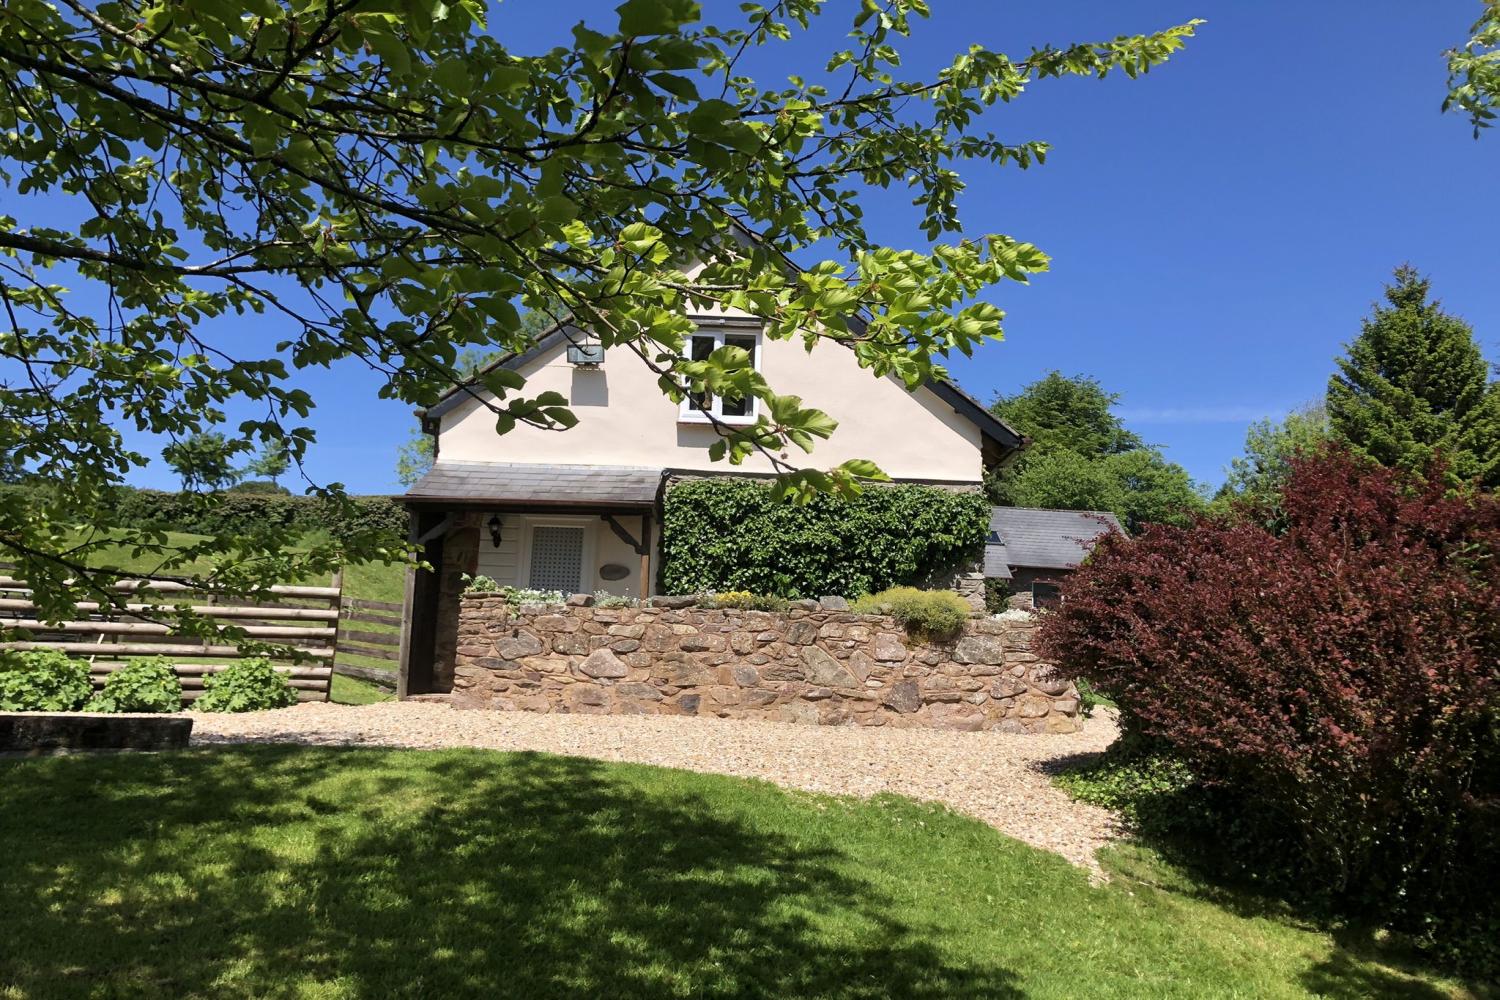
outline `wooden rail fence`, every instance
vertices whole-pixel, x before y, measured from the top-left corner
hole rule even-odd
[[[77,604],[79,618],[57,624],[40,620],[26,581],[0,575],[0,628],[24,630],[27,639],[0,642],[0,650],[54,650],[89,661],[91,681],[98,687],[130,657],[159,656],[168,657],[183,687],[183,702],[195,701],[205,690],[205,678],[224,669],[227,661],[264,655],[297,692],[299,701],[327,701],[330,691],[342,593],[338,579],[329,587],[285,585],[270,588],[273,601],[220,605],[212,592],[173,581],[123,580],[111,587],[114,592],[141,597],[117,608],[97,601]],[[217,625],[242,629],[246,638],[272,645],[266,652],[244,652],[239,646],[183,634],[161,619],[182,603]]]
[[[0,576],[0,628],[26,630],[28,639],[0,643],[0,649],[52,649],[89,660],[91,680],[100,687],[109,674],[125,665],[121,657],[161,655],[176,660],[233,659],[264,654],[285,675],[301,701],[327,701],[333,673],[395,690],[403,607],[397,603],[345,597],[340,573],[329,587],[288,585],[272,587],[275,601],[239,604],[218,604],[213,593],[172,581],[128,580],[115,584],[114,591],[143,596],[121,608],[95,602],[77,603],[78,620],[50,624],[35,617],[36,609],[24,580]],[[243,653],[237,645],[206,642],[195,636],[184,636],[165,623],[149,620],[186,602],[193,613],[242,630],[245,638],[282,647],[269,653]],[[190,702],[203,694],[205,677],[224,668],[223,663],[173,662],[174,671],[183,684],[184,701]],[[386,669],[349,661],[351,655],[390,663]],[[384,626],[391,630],[356,629],[348,625]],[[0,561],[0,575],[13,566]]]
[[[348,598],[344,597],[339,604],[340,614],[333,673],[363,680],[392,691],[396,688],[396,664],[399,654],[403,606],[399,603]],[[386,661],[392,665],[388,668],[382,669],[349,662],[350,655]],[[374,631],[349,628],[350,623],[357,625],[392,626],[396,631]]]

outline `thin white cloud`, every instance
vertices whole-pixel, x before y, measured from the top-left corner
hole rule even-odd
[[[1284,406],[1262,406],[1225,405],[1221,406],[1152,408],[1146,407],[1118,407],[1115,412],[1127,424],[1186,424],[1247,423],[1268,418],[1274,418],[1286,413],[1289,408]]]

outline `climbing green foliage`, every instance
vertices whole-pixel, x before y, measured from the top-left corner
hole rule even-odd
[[[1000,338],[1003,318],[988,289],[1047,269],[1048,256],[1023,238],[964,225],[957,211],[966,169],[1027,168],[1045,159],[1046,142],[991,133],[981,115],[1066,77],[1137,76],[1164,62],[1192,36],[1197,22],[1098,42],[1043,46],[1012,56],[966,42],[949,59],[902,60],[906,39],[928,13],[926,0],[715,5],[712,25],[693,0],[626,0],[612,12],[593,12],[540,51],[521,48],[508,6],[478,0],[289,2],[7,0],[0,8],[0,317],[0,454],[60,488],[30,508],[0,496],[0,551],[32,585],[45,614],[62,614],[103,585],[88,555],[122,537],[172,570],[215,559],[217,587],[247,594],[287,576],[319,575],[351,559],[393,556],[391,543],[319,547],[282,561],[287,538],[209,538],[185,546],[122,521],[106,502],[109,489],[155,459],[143,443],[220,431],[239,452],[276,444],[300,468],[315,437],[307,422],[316,401],[295,372],[345,366],[378,374],[380,396],[421,408],[466,383],[501,434],[520,424],[561,431],[576,423],[566,398],[500,366],[469,379],[458,363],[467,350],[523,352],[536,343],[520,312],[557,306],[617,355],[647,367],[672,401],[692,391],[760,399],[763,420],[718,428],[715,455],[732,463],[769,454],[788,494],[851,493],[880,471],[866,461],[802,471],[790,460],[835,430],[816,402],[782,395],[734,351],[696,364],[686,346],[698,314],[729,307],[759,318],[769,340],[843,342],[872,377],[896,376],[912,388],[943,372],[944,359]],[[882,244],[864,225],[868,198],[886,188],[917,207],[916,249]],[[825,7],[850,19],[824,26]],[[338,483],[317,487],[338,501]]]
[[[1410,266],[1401,266],[1385,290],[1385,305],[1377,305],[1356,339],[1350,343],[1327,387],[1327,412],[1334,433],[1358,452],[1385,466],[1423,474],[1441,452],[1451,483],[1476,482],[1486,489],[1500,486],[1500,384],[1489,382],[1490,369],[1468,323],[1443,311],[1439,303],[1429,299],[1430,282]]]
[[[981,493],[905,484],[869,488],[853,499],[822,495],[803,505],[778,500],[771,484],[748,479],[720,478],[684,482],[667,491],[664,501],[660,580],[664,594],[687,594],[740,591],[792,599],[835,595],[851,597],[921,581],[978,556],[988,531],[989,505]]]

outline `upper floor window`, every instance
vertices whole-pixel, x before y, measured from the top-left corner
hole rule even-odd
[[[728,400],[706,393],[689,393],[681,404],[679,420],[685,422],[709,423],[712,416],[727,423],[753,423],[757,418],[757,400],[753,397],[734,400]],[[725,346],[742,348],[750,354],[752,368],[760,370],[759,334],[742,329],[704,329],[690,336],[689,357],[693,360],[705,360],[717,349]]]

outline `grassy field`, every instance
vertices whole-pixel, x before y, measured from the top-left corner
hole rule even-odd
[[[403,600],[405,570],[401,565],[369,563],[347,566],[344,573],[344,595],[356,599],[398,603]],[[139,556],[127,545],[104,545],[90,554],[90,565],[149,575],[160,560],[150,555]],[[331,696],[333,701],[351,704],[363,704],[389,699],[390,695],[377,685],[340,676],[334,680]],[[340,656],[340,661],[357,666],[394,672],[395,662],[372,657]],[[183,547],[202,540],[205,536],[179,532],[167,532],[169,545]],[[173,570],[173,574],[207,573],[213,567],[205,559]],[[363,631],[393,634],[399,632],[399,627],[359,622],[355,627]],[[287,581],[310,585],[327,585],[330,581],[326,578]]]
[[[1097,887],[1068,863],[943,810],[892,797],[860,802],[786,792],[764,783],[646,767],[528,754],[246,747],[143,755],[77,756],[1,761],[0,997],[634,997],[992,998],[1401,996],[1423,998],[1463,995],[1460,984],[1423,978],[1375,956],[1358,942],[1318,932],[1183,881],[1138,851],[1115,852],[1113,882]]]

